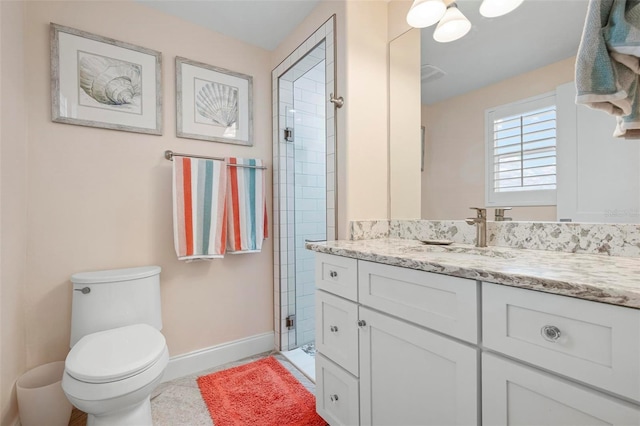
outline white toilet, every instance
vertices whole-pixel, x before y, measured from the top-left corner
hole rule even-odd
[[[162,268],[156,266],[78,273],[70,277],[73,284],[71,339],[71,350],[66,359],[62,387],[67,397],[74,406],[88,414],[87,426],[120,425],[142,426],[152,424],[150,398],[151,392],[160,382],[168,361],[169,355],[164,336],[158,331],[162,329],[159,275]]]

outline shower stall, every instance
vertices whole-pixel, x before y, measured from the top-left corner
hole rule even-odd
[[[315,308],[315,263],[313,253],[305,249],[305,241],[335,240],[335,110],[328,98],[335,92],[334,33],[334,18],[331,18],[312,35],[273,71],[274,103],[274,314],[276,337],[275,346],[307,375],[313,379],[314,374]]]

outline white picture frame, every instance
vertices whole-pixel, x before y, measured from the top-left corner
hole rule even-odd
[[[52,121],[62,123],[157,135],[162,135],[162,106],[161,53],[153,50],[64,26],[50,23]]]
[[[176,57],[176,133],[177,137],[249,146],[253,146],[253,119],[252,102],[253,80],[251,76],[180,57]]]

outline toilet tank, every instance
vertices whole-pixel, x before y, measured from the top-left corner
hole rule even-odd
[[[161,331],[162,327],[160,287],[159,275],[162,268],[158,266],[147,266],[134,268],[77,273],[71,276],[71,280],[73,287],[71,333],[70,343],[71,347],[85,335],[104,330],[140,323],[146,323]]]

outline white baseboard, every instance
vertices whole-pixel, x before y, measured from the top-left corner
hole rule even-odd
[[[274,350],[274,332],[266,333],[202,349],[170,358],[162,380],[164,382],[186,376],[224,364],[269,351]]]

